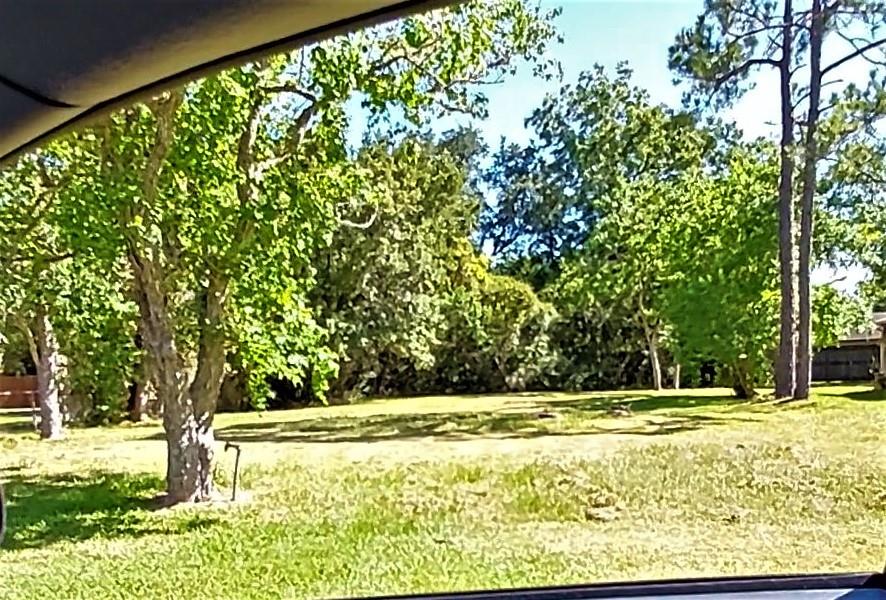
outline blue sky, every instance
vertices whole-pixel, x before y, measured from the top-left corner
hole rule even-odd
[[[679,103],[680,93],[672,84],[672,77],[667,67],[667,51],[681,27],[691,24],[698,12],[701,3],[697,1],[631,1],[561,0],[543,2],[543,6],[553,8],[559,6],[564,10],[557,23],[564,38],[564,44],[554,47],[553,55],[563,64],[564,82],[574,82],[580,73],[598,63],[612,71],[620,61],[627,61],[633,70],[635,83],[649,90],[654,100],[675,105]],[[480,126],[491,142],[503,135],[515,141],[526,141],[523,119],[540,103],[546,94],[556,91],[560,84],[539,82],[525,69],[517,77],[490,91],[490,119]]]
[[[621,60],[627,62],[634,71],[634,83],[647,89],[654,101],[676,106],[680,105],[681,89],[673,84],[673,76],[667,66],[668,49],[681,28],[691,25],[702,9],[702,0],[542,0],[543,7],[562,7],[563,13],[557,24],[564,37],[564,44],[554,47],[552,54],[563,64],[565,82],[574,82],[580,73],[598,63],[612,71]],[[523,126],[523,120],[547,93],[555,92],[559,86],[557,82],[545,83],[533,78],[526,68],[518,76],[490,91],[490,119],[479,126],[492,142],[502,136],[517,141],[525,141],[528,135]],[[765,75],[759,78],[756,89],[752,91],[729,114],[750,137],[773,134],[777,131],[772,124],[778,114],[777,95],[773,95],[777,81],[774,75]]]
[[[703,0],[542,0],[542,6],[548,8],[562,7],[563,11],[557,23],[565,42],[552,48],[552,54],[563,66],[565,83],[574,82],[580,73],[598,63],[612,71],[620,61],[627,61],[634,72],[634,83],[647,89],[654,101],[676,106],[680,104],[681,89],[673,84],[673,76],[667,66],[668,49],[680,29],[691,25],[702,9]],[[532,77],[527,67],[499,86],[487,90],[490,117],[476,124],[490,144],[496,145],[501,137],[517,142],[527,142],[530,134],[524,126],[524,120],[546,95],[557,91],[562,83],[541,81]],[[724,116],[735,121],[748,137],[776,137],[778,130],[776,123],[779,111],[777,74],[763,73],[757,79],[755,88]],[[865,274],[858,268],[836,273],[825,268],[814,275],[818,283],[846,277],[837,287],[853,290]],[[865,77],[867,68],[860,65],[839,75],[848,80],[859,80]],[[456,118],[438,124],[437,130],[448,129],[461,121]],[[825,48],[825,55],[842,55],[842,48],[834,45]]]
[[[612,71],[620,61],[626,61],[634,71],[634,83],[647,89],[654,101],[676,106],[680,105],[681,89],[673,84],[673,76],[667,66],[668,49],[681,29],[692,25],[703,8],[703,0],[542,0],[541,5],[549,8],[562,7],[563,13],[557,22],[565,43],[554,47],[552,54],[563,64],[565,83],[574,82],[580,73],[598,63]],[[540,82],[525,69],[520,74],[490,91],[490,120],[479,125],[489,140],[496,140],[503,135],[515,141],[525,141],[527,135],[522,121],[541,101],[545,94],[555,92],[561,84]],[[750,138],[777,135],[779,108],[777,74],[772,70],[760,72],[755,81],[755,88],[746,94],[725,116],[736,122]],[[838,74],[841,79],[862,84],[866,81],[869,66],[859,60],[842,68]],[[842,43],[830,39],[824,50],[824,61],[842,56],[849,48]]]

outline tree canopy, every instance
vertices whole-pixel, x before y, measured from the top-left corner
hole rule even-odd
[[[536,76],[554,81],[560,72],[546,51],[558,38],[553,12],[519,0],[468,3],[382,25],[248,65],[167,92],[52,142],[0,174],[0,336],[5,362],[38,375],[44,438],[61,436],[63,422],[104,423],[149,412],[162,417],[168,449],[167,493],[170,503],[213,498],[213,415],[232,393],[235,407],[265,408],[295,402],[341,402],[392,394],[677,386],[698,381],[700,368],[716,365],[720,382],[751,398],[774,380],[784,329],[784,192],[789,191],[789,223],[812,193],[817,235],[809,265],[859,261],[875,274],[861,298],[842,294],[829,285],[810,289],[811,343],[826,347],[863,322],[871,303],[882,303],[886,268],[884,181],[886,151],[871,129],[884,110],[882,86],[846,87],[817,121],[814,146],[743,140],[735,127],[699,110],[658,105],[634,82],[627,64],[609,72],[597,65],[546,98],[526,120],[533,139],[522,146],[502,140],[493,150],[473,126],[489,116],[485,91],[528,64]],[[762,48],[753,21],[779,32],[774,6],[741,16],[735,3],[709,2],[712,12],[680,36],[670,57],[676,71],[693,79],[692,102],[714,92],[718,103],[735,100],[751,69],[778,60],[778,49]],[[362,144],[350,146],[356,99],[369,123]],[[435,134],[435,118],[460,115],[470,125]],[[793,106],[785,133],[805,139]],[[812,45],[811,32],[797,35],[798,53]],[[794,202],[795,169],[803,200]],[[815,155],[812,188],[805,167]],[[789,236],[791,284],[795,235]]]

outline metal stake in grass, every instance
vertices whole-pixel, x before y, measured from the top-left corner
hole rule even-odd
[[[5,499],[4,490],[2,485],[0,485],[0,544],[2,544],[4,538],[6,526],[6,516]]]
[[[233,485],[231,501],[235,503],[236,499],[238,486],[239,472],[239,467],[241,451],[240,445],[228,441],[225,444],[225,452],[233,448],[236,452],[233,480]]]

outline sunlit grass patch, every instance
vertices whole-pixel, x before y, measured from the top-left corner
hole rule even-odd
[[[663,577],[880,569],[886,532],[886,403],[859,398],[854,388],[827,388],[804,406],[749,405],[725,400],[721,391],[680,395],[637,393],[632,410],[614,416],[611,406],[631,403],[623,394],[568,394],[406,399],[357,406],[276,413],[219,416],[219,437],[238,432],[278,432],[243,442],[244,464],[241,481],[249,500],[232,506],[156,510],[150,499],[162,489],[163,444],[156,426],[73,431],[64,443],[41,444],[25,429],[1,430],[0,476],[7,482],[12,520],[7,546],[0,550],[0,598],[64,598],[189,596],[219,598],[326,597]],[[216,474],[224,493],[230,490],[232,459],[220,452]],[[503,413],[512,422],[533,423],[535,430],[503,429],[489,425]],[[561,414],[555,418],[537,418],[541,411]],[[416,414],[404,411],[410,401]]]

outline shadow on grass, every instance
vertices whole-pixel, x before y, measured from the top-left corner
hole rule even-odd
[[[501,439],[524,439],[551,436],[574,436],[602,434],[643,435],[666,435],[734,422],[756,420],[746,416],[686,414],[677,416],[663,415],[653,418],[642,416],[651,411],[699,408],[739,404],[731,397],[657,396],[646,394],[626,395],[582,396],[547,402],[515,402],[510,408],[494,411],[391,414],[360,417],[331,417],[305,420],[236,424],[216,430],[220,440],[239,442],[289,442],[312,443],[376,442],[397,440],[434,439],[457,441],[489,436]],[[618,420],[597,420],[609,416]]]
[[[813,383],[813,390],[817,395],[835,398],[843,398],[856,401],[886,401],[886,390],[878,389],[872,381],[863,382],[855,381],[848,381],[844,382],[817,382]],[[867,389],[859,390],[860,386]]]
[[[34,428],[31,418],[31,413],[30,409],[0,409],[0,434],[15,434],[33,432]]]
[[[878,389],[873,389],[861,392],[852,392],[840,395],[845,398],[857,401],[886,401],[886,391]]]
[[[152,497],[161,487],[161,481],[153,476],[103,472],[96,472],[83,475],[72,474],[30,477],[19,475],[16,469],[0,470],[0,477],[6,489],[8,525],[7,536],[3,544],[4,549],[40,548],[61,541],[80,541],[96,538],[138,537],[151,534],[169,534],[182,533],[211,525],[215,520],[199,515],[181,519],[167,519],[151,518]]]
[[[747,402],[731,396],[656,395],[648,392],[613,394],[594,396],[579,395],[572,399],[537,403],[538,407],[554,410],[559,409],[566,409],[588,413],[601,413],[615,407],[627,407],[633,414],[647,413],[653,411],[681,410],[718,407],[747,404]]]

